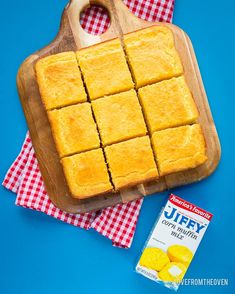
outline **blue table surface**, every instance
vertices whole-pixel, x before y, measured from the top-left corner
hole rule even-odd
[[[134,267],[145,241],[156,218],[167,197],[167,192],[146,198],[141,211],[135,236],[132,247],[128,250],[112,247],[111,242],[92,230],[87,231],[71,226],[38,212],[25,209],[14,205],[15,195],[2,187],[0,187],[0,223],[2,236],[0,240],[0,294],[77,293],[170,293],[170,291],[135,273]],[[188,278],[229,278],[229,286],[181,286],[178,293],[235,293],[234,246],[234,225],[232,221],[234,210],[233,180],[234,174],[234,126],[231,121],[234,114],[235,34],[234,17],[235,1],[231,0],[223,2],[218,0],[200,1],[176,0],[174,22],[189,34],[195,49],[211,108],[220,138],[222,147],[222,158],[215,173],[202,182],[173,190],[178,195],[212,212],[214,217],[204,237],[186,276]],[[52,40],[57,31],[62,10],[67,0],[53,1],[44,0],[38,1],[23,0],[13,1],[1,1],[0,18],[1,35],[0,64],[1,85],[0,89],[1,105],[0,123],[2,138],[0,146],[0,180],[2,181],[7,170],[19,151],[26,133],[27,127],[16,89],[16,75],[18,67],[26,57]]]

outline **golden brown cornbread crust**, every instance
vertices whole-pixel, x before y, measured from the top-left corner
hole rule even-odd
[[[206,145],[202,131],[202,130],[199,124],[193,124],[195,125],[190,125],[173,128],[168,129],[156,132],[152,135],[152,140],[154,152],[157,159],[159,171],[161,176],[193,168],[198,166],[202,164],[207,160],[206,151]]]
[[[126,61],[124,52],[119,39],[113,39],[113,40],[98,44],[94,46],[86,48],[81,50],[76,53],[79,65],[83,74],[85,83],[91,100],[96,99],[102,97],[106,95],[110,95],[128,90],[134,88],[134,84]]]
[[[160,130],[168,128],[175,127],[183,125],[191,124],[196,121],[199,115],[197,108],[191,93],[186,83],[184,76],[176,77],[171,79],[162,81],[139,89],[138,92],[140,100],[145,116],[148,127],[151,133]]]
[[[139,136],[146,135],[147,131],[144,119],[138,99],[135,90],[129,90],[129,91],[109,96],[92,101],[92,105],[94,113],[101,137],[104,146],[123,141]]]
[[[102,193],[107,193],[112,191],[112,186],[110,182],[106,164],[104,158],[103,154],[102,149],[96,149],[68,157],[62,158],[61,161],[64,171],[65,176],[68,183],[69,188],[74,198],[83,199],[91,197],[96,196]]]
[[[105,147],[105,152],[108,163],[109,169],[111,173],[113,182],[116,190],[121,188],[130,186],[147,181],[158,178],[158,173],[150,143],[150,140],[148,136],[143,136],[145,137],[136,138],[123,142],[115,144]]]
[[[65,52],[45,57],[36,62],[35,68],[39,89],[44,107],[48,110],[73,104],[87,101],[86,93],[83,84],[80,71],[77,63],[76,56],[74,52],[70,51],[71,52]]]
[[[93,149],[100,148],[100,142],[96,127],[96,125],[92,115],[91,106],[88,102],[80,104],[66,107],[61,109],[49,111],[48,115],[51,126],[51,128],[59,155],[62,157],[81,152]]]
[[[124,35],[124,44],[128,62],[132,72],[137,89],[146,85],[154,83],[159,81],[181,75],[183,72],[183,68],[178,53],[175,48],[174,43],[174,36],[170,29],[165,26],[153,26],[148,28]]]

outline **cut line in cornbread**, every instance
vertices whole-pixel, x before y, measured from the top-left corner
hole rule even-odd
[[[149,137],[145,136],[143,137],[135,138],[127,141],[115,144],[105,147],[105,152],[109,168],[114,185],[116,190],[117,190],[123,187],[133,186],[133,185],[158,178],[158,173],[150,143]]]
[[[202,164],[207,160],[206,151],[206,147],[204,137],[201,128],[199,124],[198,124],[184,126],[163,130],[156,132],[152,135],[152,142],[154,151],[158,165],[160,175],[162,176],[168,174],[185,170],[196,167]]]
[[[77,57],[81,70],[83,74],[85,83],[91,100],[108,95],[109,95],[128,90],[134,88],[134,86],[131,75],[125,57],[119,38],[113,40],[109,41],[77,51]]]
[[[96,126],[92,115],[91,106],[88,102],[80,104],[66,107],[61,109],[49,111],[48,115],[53,135],[56,145],[58,151],[60,156],[61,157],[93,149],[100,147],[100,142],[99,137]]]
[[[150,132],[152,133],[156,131],[168,128],[175,127],[188,124],[195,122],[199,115],[197,108],[190,91],[183,76],[178,77],[163,81],[157,83],[140,88],[138,92],[141,103]]]
[[[37,62],[35,67],[38,85],[41,96],[42,101],[46,109],[49,110],[77,103],[84,102],[87,100],[85,89],[82,80],[75,53],[70,51],[49,56],[41,59]]]
[[[144,135],[146,135],[147,131],[139,101],[135,91],[130,89],[129,91],[117,94],[92,101],[92,106],[103,144],[104,146],[110,144],[122,141],[128,140],[128,139]]]
[[[183,72],[183,68],[178,54],[175,48],[173,34],[170,29],[165,26],[153,26],[148,28],[124,35],[124,44],[128,60],[137,88],[160,81],[164,79],[168,79],[172,77],[181,75]]]
[[[67,157],[62,158],[61,162],[63,166],[65,176],[70,190],[74,198],[83,199],[95,196],[102,193],[106,193],[112,190],[112,186],[109,180],[109,176],[102,149],[93,150]]]

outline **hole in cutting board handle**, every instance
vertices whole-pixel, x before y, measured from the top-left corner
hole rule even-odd
[[[92,35],[100,35],[106,32],[107,30],[110,26],[111,22],[108,10],[104,7],[100,5],[91,5],[87,7],[80,13],[80,19],[79,19],[81,27],[88,33]]]

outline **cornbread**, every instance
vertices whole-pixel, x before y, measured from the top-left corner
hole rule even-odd
[[[49,111],[48,115],[50,122],[52,131],[54,138],[60,157],[92,149],[98,148],[100,145],[99,137],[97,131],[96,125],[93,118],[90,103],[86,103],[80,104],[66,107],[61,109]]]
[[[193,124],[195,125],[190,125],[173,128],[160,131],[154,133],[152,137],[153,148],[158,164],[159,172],[161,176],[176,172],[182,171],[187,169],[194,168],[204,163],[207,159],[205,142],[201,128],[199,124]]]
[[[205,210],[173,194],[171,194],[165,206],[161,211],[154,226],[151,231],[136,267],[136,272],[162,285],[171,289],[177,290],[179,286],[179,282],[183,277],[192,260],[208,226],[211,220],[213,215]]]
[[[169,263],[170,263],[170,261],[166,253],[162,250],[158,248],[150,247],[146,247],[148,248],[145,248],[141,256],[139,263],[140,265],[145,267],[151,269],[158,271],[162,270],[165,265]]]
[[[114,40],[105,42],[100,44],[83,49],[77,52],[77,58],[83,74],[85,83],[91,100],[107,95],[113,94],[131,89],[134,87],[130,72],[128,68],[124,53],[120,43],[119,39],[114,39]]]
[[[167,253],[171,261],[175,262],[179,262],[187,266],[189,265],[193,257],[193,254],[191,250],[185,246],[175,244],[177,245],[173,245],[168,248]]]
[[[105,193],[112,190],[112,186],[109,181],[109,177],[106,165],[103,154],[102,149],[97,149],[67,157],[61,159],[61,160],[68,185],[73,197],[80,199],[91,197],[101,193]]]
[[[124,36],[124,43],[129,63],[137,88],[169,78],[183,74],[183,68],[178,54],[175,48],[173,35],[170,29],[165,26],[152,26],[152,27],[141,30],[125,35]]]
[[[115,144],[105,147],[105,152],[107,160],[111,174],[112,180],[116,189],[118,189],[127,186],[131,186],[145,181],[154,179],[158,178],[158,173],[154,159],[153,154],[151,147],[149,138],[146,136],[143,137],[135,138],[127,141]]]
[[[147,182],[156,180],[162,176],[196,167],[206,161],[206,148],[204,138],[200,127],[196,122],[199,114],[196,106],[183,74],[183,67],[176,49],[173,33],[167,24],[157,25],[124,35],[122,41],[118,38],[84,48],[75,52],[70,51],[45,57],[36,62],[35,71],[40,93],[50,122],[51,130],[60,159],[66,158],[64,162],[70,162],[71,170],[63,164],[69,187],[75,191],[75,197],[92,197],[96,194],[94,190],[90,196],[87,191],[96,187],[95,179],[96,171],[91,176],[91,186],[82,184],[83,179],[74,180],[75,176],[80,178],[80,167],[75,168],[78,159],[88,156],[87,163],[90,163],[92,172],[93,163],[90,154],[98,149],[103,152],[102,159],[107,166],[109,189],[113,187],[113,191],[117,192],[122,189]],[[165,183],[165,179],[161,177],[160,182],[162,188]],[[147,186],[146,193],[151,191]],[[99,188],[103,182],[97,184]],[[83,185],[86,189],[82,192]]]
[[[158,277],[162,280],[166,282],[180,282],[183,278],[187,269],[183,264],[176,262],[172,262],[168,264],[158,273]]]
[[[42,101],[44,105],[47,110],[86,101],[87,99],[80,72],[76,58],[75,52],[65,52],[43,58],[38,61],[35,66],[37,79]]]
[[[126,140],[131,138],[140,136],[145,135],[147,131],[141,109],[135,90],[129,90],[129,91],[99,99],[92,102],[93,109],[98,126],[102,141],[103,145],[106,145]]]
[[[195,122],[198,117],[198,111],[190,91],[187,85],[183,76],[180,76],[141,88],[138,92],[148,126],[151,133],[160,130],[167,128],[175,127],[188,124]]]

